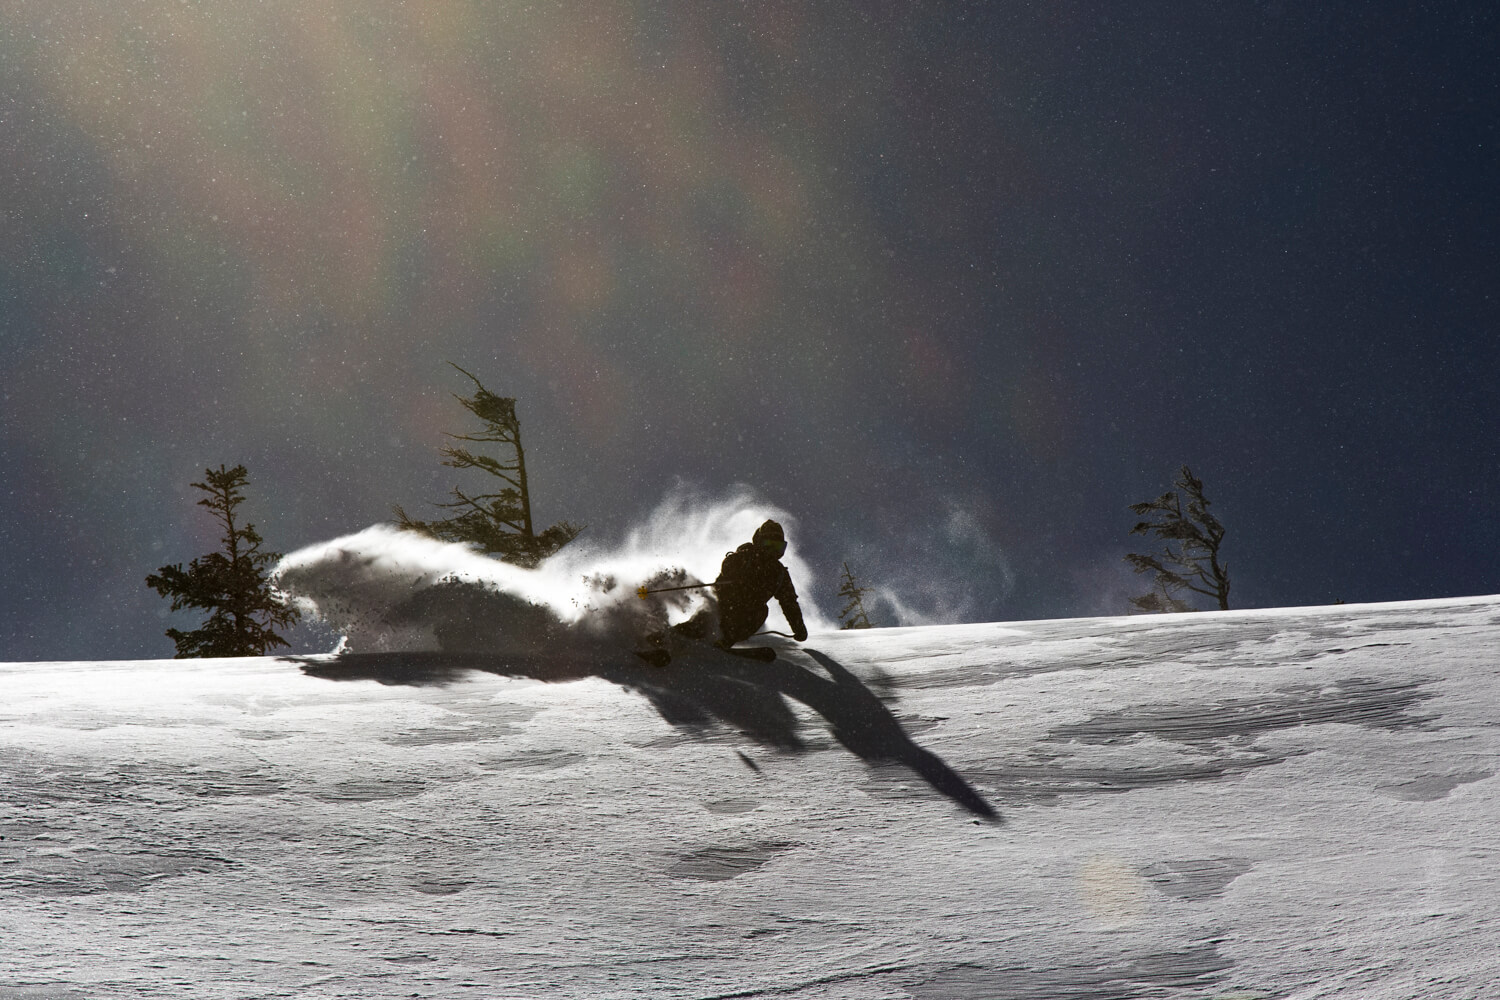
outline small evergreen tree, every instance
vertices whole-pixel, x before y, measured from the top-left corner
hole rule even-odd
[[[839,596],[846,598],[848,602],[840,613],[841,629],[866,629],[876,627],[869,617],[863,603],[863,595],[872,592],[872,588],[859,586],[847,563],[844,561],[840,587],[837,592]]]
[[[1221,610],[1227,610],[1230,585],[1227,568],[1218,558],[1225,533],[1223,526],[1208,510],[1210,502],[1203,493],[1203,483],[1184,465],[1173,484],[1176,488],[1151,501],[1130,505],[1130,511],[1146,518],[1132,527],[1131,534],[1153,535],[1165,541],[1164,549],[1156,555],[1129,554],[1125,558],[1137,573],[1154,573],[1154,587],[1151,592],[1131,599],[1132,606],[1143,612],[1178,612],[1195,610],[1177,594],[1186,591],[1212,598]]]
[[[460,404],[483,423],[483,429],[473,434],[448,434],[455,441],[500,446],[510,452],[503,459],[475,453],[458,444],[442,447],[443,464],[458,469],[478,469],[502,481],[496,492],[470,495],[457,487],[452,488],[453,501],[436,505],[458,513],[437,521],[420,521],[409,516],[400,505],[394,508],[399,527],[445,541],[469,543],[504,561],[531,568],[569,543],[584,529],[563,520],[539,532],[534,532],[524,452],[514,398],[499,397],[486,389],[477,378],[457,365],[452,366],[475,383],[475,392],[469,396],[455,396]]]
[[[166,635],[176,643],[176,658],[254,656],[264,655],[272,647],[289,645],[274,629],[292,624],[301,616],[299,610],[281,600],[268,581],[268,570],[280,557],[279,553],[261,551],[262,540],[252,524],[238,525],[235,518],[249,477],[243,464],[227,470],[222,464],[218,470],[206,469],[205,481],[191,484],[208,495],[196,503],[207,508],[223,527],[222,550],[193,560],[185,570],[180,564],[162,566],[145,581],[162,596],[171,598],[171,611],[194,607],[210,612],[202,627],[191,631],[168,629]]]

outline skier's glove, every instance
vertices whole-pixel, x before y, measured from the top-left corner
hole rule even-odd
[[[808,633],[805,625],[799,623],[793,630],[793,637],[795,641],[802,642],[808,638]]]

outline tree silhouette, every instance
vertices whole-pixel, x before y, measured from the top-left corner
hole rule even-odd
[[[176,643],[176,658],[252,656],[263,655],[272,647],[289,645],[274,629],[292,624],[301,616],[299,611],[282,600],[268,582],[268,568],[280,558],[279,553],[261,551],[262,540],[252,524],[236,525],[236,514],[249,478],[243,464],[227,470],[222,464],[218,470],[206,469],[205,481],[191,484],[208,495],[196,503],[207,508],[223,527],[222,550],[193,560],[185,570],[180,563],[161,567],[145,581],[163,597],[170,597],[172,612],[192,607],[210,612],[202,627],[191,631],[168,629],[166,635]]]
[[[1204,495],[1202,482],[1184,465],[1173,484],[1176,488],[1151,501],[1130,505],[1130,511],[1146,518],[1132,527],[1131,534],[1152,535],[1165,541],[1162,551],[1155,555],[1128,554],[1125,558],[1137,573],[1153,572],[1155,587],[1150,593],[1130,599],[1136,609],[1146,612],[1177,612],[1195,610],[1190,604],[1176,596],[1184,590],[1214,599],[1221,610],[1228,610],[1230,583],[1226,566],[1218,560],[1225,529],[1208,510],[1210,502]]]
[[[445,445],[441,450],[443,464],[457,469],[479,469],[502,482],[496,492],[470,494],[455,486],[451,492],[454,500],[436,505],[458,513],[437,521],[421,521],[410,517],[401,506],[394,507],[399,527],[442,540],[472,544],[506,562],[532,568],[573,540],[584,529],[563,520],[539,532],[534,532],[524,452],[515,399],[493,395],[467,370],[451,365],[475,384],[474,394],[454,397],[483,424],[483,429],[473,434],[449,434],[454,441],[497,446],[508,452],[502,459],[476,453],[460,445]]]
[[[873,588],[859,586],[847,563],[844,561],[840,587],[837,594],[847,599],[847,604],[840,613],[841,629],[865,629],[877,627],[869,618],[863,603],[863,595],[872,592]]]

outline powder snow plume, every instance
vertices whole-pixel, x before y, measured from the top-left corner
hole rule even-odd
[[[581,538],[533,570],[502,563],[465,545],[438,541],[388,525],[375,525],[361,532],[303,548],[284,557],[273,572],[275,583],[309,615],[341,633],[341,652],[449,651],[478,652],[535,652],[563,645],[629,643],[713,605],[711,591],[685,590],[639,599],[637,586],[660,587],[712,581],[726,552],[749,540],[756,526],[771,517],[785,525],[791,545],[784,560],[798,589],[809,625],[828,625],[809,596],[815,580],[796,552],[796,520],[742,487],[725,497],[710,498],[680,486],[643,522],[612,547]],[[786,629],[774,601],[766,628]]]

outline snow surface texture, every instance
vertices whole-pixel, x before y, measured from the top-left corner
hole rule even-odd
[[[796,524],[790,515],[759,501],[746,490],[713,502],[679,489],[617,547],[600,548],[581,538],[533,570],[505,564],[458,544],[440,542],[384,524],[286,555],[274,572],[275,582],[313,618],[327,623],[343,636],[340,652],[451,651],[475,652],[613,649],[686,618],[706,605],[705,591],[675,591],[640,600],[637,586],[666,587],[714,581],[725,553],[746,542],[765,519],[774,518],[785,526],[792,544],[784,560],[802,593],[800,601],[810,628],[828,624],[809,597],[817,581],[795,552]],[[788,630],[775,605],[766,628]]]
[[[929,1000],[1276,1000],[1495,997],[1500,976],[1500,874],[1496,874],[1500,597],[1405,604],[819,633],[766,666],[707,651],[657,671],[628,656],[412,652],[282,659],[0,665],[0,998],[788,997]]]

